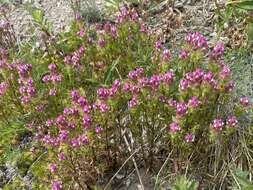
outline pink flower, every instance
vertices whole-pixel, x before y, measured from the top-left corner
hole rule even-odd
[[[136,85],[132,85],[130,91],[133,95],[136,95],[140,93],[140,87]]]
[[[77,127],[75,123],[69,123],[68,126],[68,128],[73,129],[75,129]]]
[[[102,48],[106,46],[106,43],[105,39],[101,38],[98,40],[98,45]]]
[[[121,84],[120,80],[115,80],[113,85],[109,90],[109,96],[111,97],[115,96],[118,91],[119,91]]]
[[[52,164],[51,163],[50,168],[51,173],[55,173],[57,170],[57,165],[56,164]]]
[[[90,127],[91,123],[91,121],[92,121],[90,116],[88,115],[86,115],[84,116],[82,122],[83,120],[83,126],[86,130],[87,129]]]
[[[190,107],[195,108],[199,106],[201,102],[199,101],[198,97],[194,96],[189,100],[188,105]]]
[[[149,83],[149,79],[147,77],[144,77],[140,78],[138,82],[139,82],[141,88],[142,87],[148,87]]]
[[[162,76],[164,82],[168,84],[171,84],[173,81],[175,77],[175,75],[173,71],[169,71]]]
[[[147,28],[144,22],[141,22],[141,27],[140,31],[143,33],[147,33]]]
[[[229,81],[229,82],[225,87],[225,92],[230,92],[234,89],[235,85],[235,82],[233,81]]]
[[[215,119],[212,124],[213,129],[217,131],[221,131],[224,125],[224,122],[220,119]]]
[[[29,96],[24,96],[21,98],[21,102],[22,104],[26,104],[30,103],[31,99],[31,97]]]
[[[174,122],[170,124],[170,130],[172,133],[176,133],[180,131],[181,131],[181,129],[178,123]]]
[[[58,83],[62,81],[63,76],[59,74],[52,74],[54,75],[50,75],[52,76],[50,77],[52,82]]]
[[[60,152],[58,155],[59,162],[60,161],[66,160],[65,159],[65,153],[64,152]]]
[[[1,82],[0,85],[0,96],[2,96],[7,92],[9,85],[7,82]]]
[[[139,103],[138,99],[136,99],[138,98],[134,96],[128,103],[128,107],[131,108],[132,108],[136,107]]]
[[[85,51],[85,47],[83,46],[81,46],[78,50],[79,55],[82,56],[84,55]]]
[[[201,83],[202,80],[204,76],[204,71],[202,69],[198,68],[193,72],[194,82],[197,83]]]
[[[123,86],[123,91],[125,92],[129,92],[131,88],[131,84],[127,83],[126,82]]]
[[[131,15],[131,20],[133,21],[137,21],[139,17],[138,13],[134,10],[132,11],[130,17]]]
[[[62,182],[60,181],[53,181],[52,184],[52,190],[62,190],[63,188]]]
[[[167,104],[172,107],[176,107],[177,105],[177,101],[172,99],[168,99],[170,100],[167,100]]]
[[[80,98],[80,94],[77,90],[73,90],[71,93],[72,101],[73,101],[77,103],[79,98]]]
[[[66,130],[61,130],[59,134],[59,137],[58,138],[60,142],[64,142],[67,141],[69,134],[70,133]]]
[[[111,28],[111,34],[113,38],[117,38],[118,36],[118,30],[116,26],[114,25],[112,25]]]
[[[124,22],[128,17],[129,19],[129,15],[130,13],[127,7],[125,6],[124,6],[120,8],[120,12],[118,16],[117,17],[117,21],[116,19],[117,23],[121,23]]]
[[[57,66],[54,64],[50,64],[48,67],[48,69],[52,72],[56,72]]]
[[[71,108],[64,108],[63,113],[65,115],[71,115]]]
[[[84,28],[81,28],[79,32],[77,34],[78,36],[83,37],[84,37],[85,33],[85,32]]]
[[[176,107],[177,111],[177,115],[181,117],[185,115],[187,111],[188,107],[187,109],[187,104],[186,104],[183,102],[179,103],[178,103]]]
[[[186,60],[189,56],[189,52],[186,50],[182,50],[180,53],[179,57],[184,60],[185,58]]]
[[[166,103],[167,99],[165,96],[159,96],[159,101],[163,103]]]
[[[240,98],[240,104],[244,106],[245,107],[249,106],[250,103],[248,97],[244,97]]]
[[[155,46],[156,50],[160,50],[162,47],[162,45],[160,40],[159,40],[155,42]]]
[[[170,51],[168,49],[165,49],[163,52],[162,59],[165,63],[167,61],[171,58],[171,54]]]
[[[45,83],[47,83],[51,81],[51,76],[49,75],[45,75],[44,77],[43,75],[42,81]]]
[[[181,91],[183,91],[187,90],[190,86],[189,81],[186,79],[182,79],[180,82],[179,87]]]
[[[86,105],[82,107],[84,113],[90,113],[91,107],[92,106]]]
[[[159,87],[162,80],[162,77],[158,75],[154,75],[150,78],[149,83],[149,84],[153,90],[155,90]]]
[[[97,91],[97,93],[99,97],[101,100],[105,100],[108,99],[108,98],[110,94],[109,95],[109,90],[105,88],[99,88]]]
[[[46,126],[49,127],[50,127],[54,125],[54,121],[50,119],[49,118],[46,122]]]
[[[33,87],[27,87],[27,93],[30,97],[34,97],[36,94],[36,89]]]
[[[42,142],[46,144],[50,144],[52,140],[52,137],[50,135],[46,135],[42,137],[41,140]]]
[[[54,88],[49,90],[49,95],[52,96],[56,96],[57,90]]]
[[[195,135],[191,134],[187,134],[185,137],[185,140],[188,144],[190,142],[194,142],[195,138]]]
[[[200,33],[199,32],[195,32],[191,34],[190,34],[185,37],[186,42],[193,46],[196,49],[202,49],[202,48],[206,49],[208,47],[206,38]]]
[[[208,83],[213,79],[214,75],[211,71],[207,71],[209,72],[205,74],[204,73],[203,80]]]
[[[21,78],[26,78],[31,70],[32,70],[32,65],[30,64],[21,64],[17,66],[18,72]]]
[[[67,55],[69,56],[64,57],[64,63],[67,65],[71,65],[71,56]]]
[[[103,132],[103,128],[99,127],[96,127],[95,130],[96,134],[99,134]]]
[[[78,141],[84,145],[88,144],[89,143],[89,139],[88,136],[87,136],[83,134],[84,135],[79,136]]]
[[[106,33],[109,33],[111,30],[111,24],[108,22],[104,24],[103,28]]]
[[[99,110],[103,113],[105,113],[109,111],[109,106],[104,102],[102,102],[98,104],[98,106]]]
[[[78,100],[78,104],[82,107],[89,105],[88,104],[88,102],[86,98],[82,97],[81,96]]]
[[[220,73],[219,74],[222,79],[226,79],[230,77],[231,73],[229,66],[228,66],[224,64]]]
[[[135,80],[142,76],[144,73],[144,69],[142,68],[138,68],[134,70],[129,72],[128,77],[129,78],[133,80]]]
[[[58,125],[65,126],[67,125],[67,121],[65,116],[64,115],[60,115],[56,118],[56,122]]]
[[[80,143],[79,139],[75,138],[74,137],[71,141],[71,145],[75,148],[80,147],[81,144]]]
[[[20,86],[19,90],[20,94],[24,94],[23,95],[25,94],[27,90],[26,86]],[[5,88],[1,85],[2,83],[0,85],[1,86],[0,89],[1,89]],[[4,94],[5,93],[0,93],[0,94]]]
[[[227,121],[227,125],[231,127],[235,127],[238,123],[238,121],[236,117],[235,116],[232,116],[228,117]]]
[[[218,58],[219,58],[224,55],[225,48],[223,43],[222,42],[218,42],[216,46],[214,47],[212,52],[212,56],[217,59]]]

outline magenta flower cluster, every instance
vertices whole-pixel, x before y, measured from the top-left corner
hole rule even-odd
[[[90,130],[90,128],[92,121],[90,114],[92,107],[88,102],[86,98],[80,95],[79,91],[73,90],[71,93],[73,107],[69,108],[68,107],[64,108],[63,113],[58,116],[58,117],[54,119],[50,119],[46,121],[45,125],[50,128],[54,126],[58,129],[57,133],[53,135],[49,134],[45,135],[40,138],[43,143],[50,146],[57,147],[61,145],[61,144],[65,144],[69,145],[73,148],[79,148],[88,144],[89,144],[90,140],[86,132]],[[73,132],[81,125],[82,127],[83,133],[73,136]],[[59,160],[64,160],[65,158],[64,152],[61,152],[58,154]]]
[[[0,85],[0,97],[4,96],[6,93],[9,87],[9,84],[6,82],[1,82]]]
[[[21,64],[17,64],[17,68],[19,76],[18,82],[20,86],[19,89],[19,91],[21,95],[21,101],[23,104],[27,104],[30,103],[31,99],[36,96],[36,90],[34,84],[34,82],[31,76],[32,65],[30,64],[25,64],[19,63]]]
[[[129,102],[128,107],[133,108],[140,104],[139,103],[138,96],[142,90],[148,90],[157,91],[160,86],[163,85],[169,85],[174,81],[175,75],[173,71],[169,71],[163,74],[158,75],[154,75],[150,77],[148,77],[144,76],[144,69],[142,68],[137,68],[136,70],[132,71],[129,72],[128,77],[129,80],[123,85],[123,87],[122,91],[132,94],[132,98]]]
[[[118,16],[117,17],[116,22],[118,23],[122,23],[126,21],[138,21],[139,17],[138,13],[134,10],[132,10],[125,6],[123,6],[120,10],[120,12]]]
[[[64,63],[67,65],[69,65],[75,68],[80,68],[81,66],[81,60],[83,57],[85,53],[85,47],[83,46],[81,46],[78,50],[72,53],[71,55],[67,55],[64,59]],[[80,32],[82,32],[81,30]]]
[[[212,124],[212,128],[217,132],[218,132],[222,131],[223,127],[224,127],[225,123],[222,119],[218,118],[219,119],[215,119]],[[228,127],[233,127],[237,126],[238,122],[237,118],[235,117],[237,116],[229,116],[227,119],[226,123]]]
[[[190,34],[185,37],[186,42],[191,45],[196,49],[207,49],[208,47],[207,41],[205,37],[200,33],[199,32],[195,32],[191,34]]]
[[[216,59],[217,59],[221,58],[224,54],[225,50],[225,47],[223,43],[222,42],[218,42],[214,48],[213,47],[212,53],[212,57]]]
[[[60,83],[63,79],[62,73],[61,75],[58,71],[57,73],[57,66],[54,64],[50,64],[48,67],[48,68],[50,72],[50,74],[45,75],[42,79],[42,81],[45,83],[49,83],[47,84],[51,83],[53,84]]]

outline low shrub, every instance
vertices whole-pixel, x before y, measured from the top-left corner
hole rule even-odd
[[[214,173],[221,163],[222,158],[226,156],[222,151],[230,148],[232,143],[237,143],[238,131],[241,127],[241,121],[251,103],[247,97],[238,98],[232,93],[235,83],[231,77],[231,70],[223,59],[225,48],[223,44],[219,43],[213,48],[209,47],[208,42],[204,36],[197,32],[188,35],[179,54],[172,53],[161,44],[138,17],[138,13],[123,6],[115,23],[107,23],[86,28],[80,19],[74,20],[71,31],[61,33],[56,37],[44,32],[41,37],[43,41],[38,48],[24,47],[22,52],[17,56],[8,56],[8,51],[2,49],[0,66],[1,70],[1,83],[0,88],[1,102],[1,122],[8,126],[10,122],[21,121],[34,135],[34,140],[37,144],[33,151],[34,155],[45,147],[47,152],[48,170],[38,176],[44,184],[52,184],[52,190],[69,189],[84,189],[89,188],[98,183],[98,179],[110,171],[116,170],[128,157],[136,151],[133,162],[136,168],[136,161],[143,166],[155,170],[161,165],[154,166],[159,159],[157,155],[172,153],[174,167],[167,169],[173,172],[182,173],[196,170],[201,158],[205,158],[203,164],[214,157],[209,154],[218,144],[219,148],[216,154],[215,167],[205,169],[201,172]],[[193,160],[190,169],[186,166],[192,156],[200,158]]]

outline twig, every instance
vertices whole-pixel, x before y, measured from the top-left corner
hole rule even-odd
[[[26,176],[27,175],[34,165],[41,160],[44,155],[48,153],[47,151],[44,151],[41,155],[37,157],[29,167],[26,172]]]
[[[138,176],[141,187],[142,190],[144,190],[144,188],[140,174],[138,167],[134,158],[133,156],[132,159],[134,166],[136,170],[137,176]],[[123,137],[126,144],[129,152],[131,153],[132,151],[128,142],[125,133]]]
[[[108,189],[109,187],[109,186],[114,179],[126,164],[140,149],[140,147],[136,150],[134,150],[136,151],[132,153],[125,161],[118,170],[109,181],[105,187],[104,190]]]
[[[237,179],[236,178],[236,177],[231,169],[229,168],[231,174],[235,181],[236,184],[240,189],[241,187]]]
[[[160,174],[164,168],[167,164],[167,162],[168,162],[171,155],[173,151],[173,149],[169,154],[162,166],[159,171],[156,177],[155,185],[154,190],[155,190],[157,185]]]

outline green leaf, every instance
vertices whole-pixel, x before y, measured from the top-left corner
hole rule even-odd
[[[253,43],[253,22],[251,23],[249,23],[248,28],[248,32],[247,30],[248,34],[248,38],[250,43]]]
[[[36,9],[37,10],[33,10],[31,13],[32,16],[35,22],[42,24],[43,23],[44,13],[42,10]]]
[[[110,80],[112,80],[113,71],[115,70],[117,65],[118,65],[120,57],[117,57],[119,58],[115,61],[114,62],[111,66],[112,67],[109,67],[105,75],[105,80],[104,81],[106,82],[103,82],[107,85]]]
[[[242,0],[238,2],[234,2],[232,1],[227,4],[234,5],[239,8],[249,10],[253,10],[253,1],[251,0]]]
[[[198,186],[199,186],[199,183],[195,181],[187,179],[188,178],[182,177],[178,177],[175,182],[171,189],[174,190],[197,190]]]
[[[249,190],[253,189],[253,185],[248,179],[249,172],[239,170],[238,168],[235,172],[235,175],[236,179],[238,182],[240,186],[240,189],[243,190]]]

